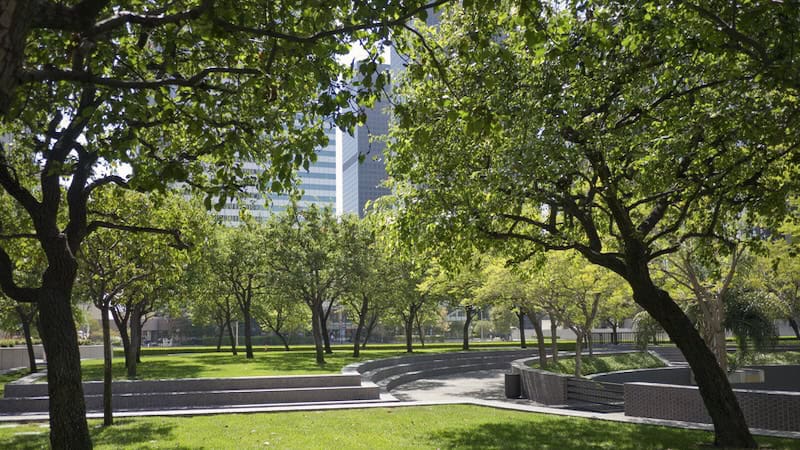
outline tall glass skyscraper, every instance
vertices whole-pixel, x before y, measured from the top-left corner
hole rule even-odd
[[[319,207],[329,207],[335,210],[336,204],[336,139],[337,129],[331,124],[325,124],[325,132],[328,138],[328,144],[316,150],[317,160],[309,166],[307,171],[301,168],[298,172],[299,184],[302,194],[296,204],[301,208],[314,204]],[[256,220],[263,221],[272,214],[285,211],[291,202],[287,194],[266,194],[270,202],[265,202],[265,195],[252,187],[248,187],[239,199],[228,202],[217,214],[224,223],[234,225],[239,223],[239,211],[244,206]],[[261,167],[257,163],[245,162],[245,171],[262,171]]]

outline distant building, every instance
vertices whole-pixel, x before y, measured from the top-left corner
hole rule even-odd
[[[296,204],[301,208],[314,204],[319,207],[329,207],[334,210],[336,206],[336,129],[331,125],[326,124],[325,132],[328,138],[328,144],[316,150],[317,160],[309,166],[307,171],[301,168],[297,174],[300,181],[299,187],[302,191],[302,195]],[[286,210],[290,203],[290,197],[286,194],[263,194],[254,187],[247,187],[245,193],[238,198],[228,202],[217,214],[225,224],[236,225],[240,222],[239,213],[241,208],[245,207],[256,220],[263,221],[272,214],[281,212]],[[257,172],[262,170],[261,165],[250,162],[245,162],[245,171]]]

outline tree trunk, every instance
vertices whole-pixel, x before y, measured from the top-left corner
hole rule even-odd
[[[617,345],[619,344],[618,337],[618,323],[615,321],[609,321],[612,331],[611,337],[611,341],[612,345]]]
[[[324,350],[326,354],[333,354],[330,340],[330,335],[327,326],[327,315],[324,310],[323,306],[320,302],[318,317],[319,317],[320,329],[323,341],[324,346]]]
[[[17,306],[15,309],[20,319],[23,331],[24,339],[25,339],[28,356],[30,372],[34,373],[38,372],[34,350],[30,326],[31,323],[35,314],[31,314],[30,316],[24,312],[21,306]]]
[[[577,377],[581,377],[582,361],[582,342],[585,336],[581,333],[576,333],[575,359],[575,370],[574,375]]]
[[[690,320],[667,293],[653,285],[645,267],[640,274],[641,279],[631,281],[635,301],[646,310],[664,329],[683,354],[692,369],[701,395],[714,425],[715,433],[715,445],[723,447],[744,448],[755,448],[756,444],[748,429],[746,421],[725,373],[717,363],[715,355],[708,347]]]
[[[283,344],[285,352],[286,351],[290,351],[289,343],[287,337],[283,334],[278,332],[274,332],[279,338]]]
[[[123,347],[123,352],[125,359],[125,364],[127,368],[129,355],[132,354],[132,347],[130,337],[128,330],[128,324],[124,322],[122,328],[117,324],[120,335],[121,340]]]
[[[557,323],[554,319],[552,314],[550,314],[550,320],[551,342],[551,350],[552,355],[551,357],[554,364],[558,364],[558,344]]]
[[[245,346],[246,352],[246,359],[254,359],[254,356],[252,344],[252,321],[250,303],[248,300],[246,307],[242,308],[244,327]]]
[[[104,375],[103,382],[103,410],[104,426],[109,426],[113,424],[112,391],[112,382],[113,378],[112,363],[112,352],[110,331],[109,312],[109,306],[106,304],[101,307],[101,320],[103,340],[103,356],[104,354],[103,371]]]
[[[313,304],[310,308],[312,312],[312,333],[314,338],[316,357],[316,363],[320,365],[325,364],[324,353],[325,355],[324,348],[321,325],[321,305]]]
[[[135,379],[137,375],[137,370],[138,354],[137,348],[141,341],[141,321],[140,312],[134,307],[129,320],[130,332],[130,347],[126,357],[127,378],[131,379]]]
[[[798,323],[797,322],[793,317],[789,317],[788,320],[789,324],[793,330],[797,339],[800,339],[800,327],[798,327]]]
[[[48,383],[50,430],[50,444],[52,449],[90,449],[92,445],[86,420],[86,411],[81,378],[81,370],[77,334],[72,314],[69,288],[40,288],[38,303],[41,335],[48,362]],[[50,284],[48,278],[69,278],[69,275],[53,274],[54,269],[48,268],[44,276],[44,285]]]
[[[526,314],[521,311],[516,313],[518,319],[520,335],[520,345],[522,349],[527,348],[526,339],[524,328],[524,319]]]
[[[547,362],[546,347],[544,333],[542,327],[540,318],[535,314],[529,316],[533,325],[537,340],[537,345],[539,357],[539,361],[540,367],[544,368],[547,366]]]
[[[406,353],[413,353],[413,327],[414,315],[410,315],[407,319],[404,320],[404,329],[406,341]]]
[[[419,319],[419,315],[418,314],[416,319],[417,333],[422,347],[424,348],[425,346],[424,333],[423,327]]]
[[[219,323],[219,332],[216,349],[217,352],[221,352],[221,349],[223,338],[224,333],[225,325],[224,323]]]
[[[362,301],[357,315],[358,321],[356,329],[353,338],[353,357],[359,357],[360,355],[361,336],[364,328],[368,312],[369,302],[369,297],[366,295],[362,295]]]
[[[584,335],[584,340],[586,341],[589,352],[589,356],[594,356],[593,349],[593,338],[592,334],[591,329]]]
[[[227,327],[229,334],[230,343],[232,352],[232,355],[237,356],[238,354],[236,346],[236,342],[235,338],[232,324],[232,320],[228,319],[227,322]]]
[[[473,308],[469,307],[466,310],[465,322],[463,328],[463,335],[462,350],[469,350],[470,338],[469,334],[471,322],[475,315],[470,311]]]
[[[366,348],[368,342],[373,330],[377,323],[378,314],[372,315],[368,324],[366,328],[366,332],[361,347],[362,350]]]
[[[5,117],[13,103],[18,80],[18,75],[24,60],[24,52],[30,25],[38,3],[30,0],[0,0],[0,117]]]

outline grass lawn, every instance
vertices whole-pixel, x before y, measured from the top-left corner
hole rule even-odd
[[[645,368],[651,368],[664,367],[663,362],[649,353],[635,352],[616,355],[600,356],[591,357],[587,356],[582,356],[581,374],[584,376],[598,373]],[[548,364],[547,370],[559,373],[570,374],[574,374],[575,370],[575,358],[560,358],[557,365],[552,365],[552,361],[548,360]],[[538,368],[538,363],[532,363],[531,366]]]
[[[247,360],[243,351],[236,356],[227,353],[184,353],[171,355],[143,356],[137,370],[138,379],[197,378],[316,374],[339,373],[344,366],[355,362],[401,355],[407,355],[403,351],[393,350],[362,350],[360,358],[353,358],[351,351],[337,350],[331,355],[325,355],[326,364],[321,366],[316,364],[314,351],[266,352],[255,353],[254,359]],[[84,380],[102,380],[103,360],[83,360],[82,367]],[[126,379],[123,357],[115,357],[113,365],[114,379]],[[442,348],[424,350],[415,350],[415,353],[434,352],[444,352]]]
[[[800,352],[794,351],[788,351],[782,352],[761,353],[750,356],[746,361],[746,365],[787,365],[800,364]],[[735,354],[729,354],[729,360],[735,360]]]
[[[15,381],[29,374],[30,373],[29,369],[23,369],[10,372],[0,374],[0,398],[4,395],[5,384]]]
[[[112,428],[102,428],[97,420],[90,423],[96,449],[204,448],[237,449],[270,448],[293,449],[395,449],[399,448],[530,449],[690,449],[707,445],[712,439],[711,433],[705,432],[500,410],[466,405],[263,414],[119,419]],[[0,448],[17,449],[37,449],[47,447],[47,427],[33,424],[0,428]],[[760,444],[773,448],[800,448],[800,440],[758,438]]]

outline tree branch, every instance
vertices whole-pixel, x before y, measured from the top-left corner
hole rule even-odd
[[[312,43],[321,39],[338,35],[352,33],[356,31],[378,28],[382,28],[402,26],[411,18],[422,11],[440,6],[451,0],[437,0],[413,9],[393,19],[346,26],[329,30],[321,31],[308,36],[302,36],[294,35],[270,29],[248,27],[239,25],[217,18],[215,18],[214,23],[227,31],[236,32],[241,32],[256,36],[269,37],[295,43]]]
[[[0,247],[0,288],[10,299],[23,303],[33,303],[37,302],[37,290],[32,288],[26,288],[17,286],[13,278],[14,266],[4,248]]]
[[[261,70],[249,68],[215,67],[208,67],[188,78],[179,77],[156,80],[125,80],[114,78],[96,76],[84,71],[64,70],[53,68],[23,71],[19,76],[22,83],[54,81],[70,81],[122,89],[154,89],[167,86],[192,87],[210,89],[222,89],[212,85],[208,85],[203,82],[208,75],[220,73],[230,75],[262,75]]]
[[[179,249],[187,249],[192,247],[182,240],[181,231],[174,229],[165,229],[153,227],[147,227],[127,225],[118,224],[100,220],[96,220],[89,223],[87,227],[87,235],[101,228],[110,229],[136,233],[147,233],[154,234],[171,235],[175,240],[174,246]]]

